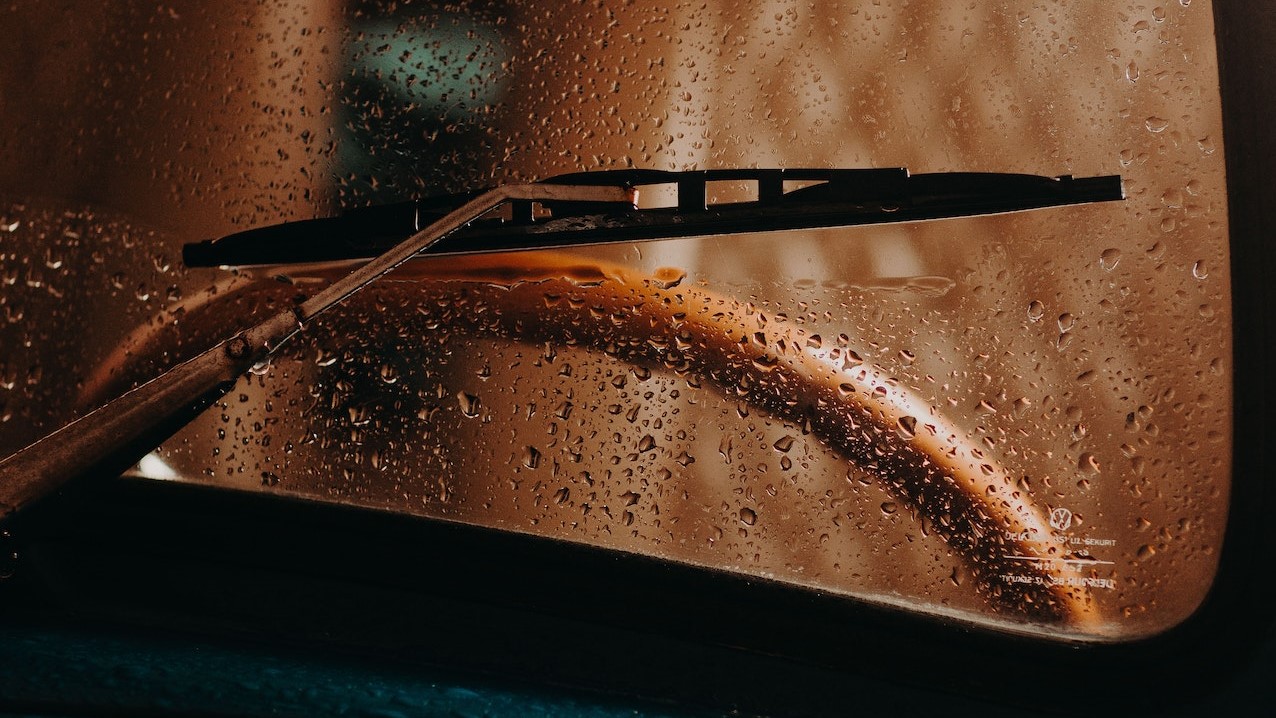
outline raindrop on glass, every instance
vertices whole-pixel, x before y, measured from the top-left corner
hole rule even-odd
[[[1115,269],[1121,260],[1122,255],[1120,249],[1110,248],[1103,251],[1100,256],[1100,264],[1104,270],[1111,271]]]
[[[462,391],[456,395],[459,407],[463,415],[472,418],[478,416],[480,405],[479,397]]]

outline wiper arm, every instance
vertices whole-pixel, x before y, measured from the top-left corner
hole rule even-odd
[[[1080,178],[1000,173],[942,173],[911,175],[905,168],[885,169],[736,169],[677,172],[649,170],[617,170],[568,174],[548,179],[539,184],[608,187],[639,190],[662,185],[676,188],[676,205],[641,210],[628,203],[603,204],[566,201],[513,201],[509,215],[477,222],[429,248],[428,254],[501,251],[654,240],[698,236],[904,222],[992,214],[1124,199],[1120,176]],[[350,210],[337,217],[294,222],[255,229],[185,246],[184,261],[189,266],[284,264],[366,258],[382,252],[479,194],[470,193]],[[711,205],[707,203],[710,182],[756,182],[756,200]]]
[[[0,520],[54,491],[73,479],[93,473],[122,473],[232,388],[238,378],[273,354],[310,321],[428,247],[496,207],[510,201],[531,201],[622,204],[632,202],[632,191],[610,186],[564,186],[531,184],[506,186],[479,194],[293,308],[287,309],[182,363],[0,461]]]

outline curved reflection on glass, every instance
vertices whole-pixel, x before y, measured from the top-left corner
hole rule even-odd
[[[155,473],[245,489],[274,491],[560,537],[769,577],[945,615],[1093,637],[1128,637],[1138,623],[1123,615],[1126,604],[1152,600],[1147,586],[1133,585],[1153,551],[1139,529],[1151,511],[1125,499],[1153,482],[1141,455],[1168,448],[1185,431],[1227,424],[1227,407],[1212,400],[1162,418],[1151,407],[1129,407],[1127,376],[1108,368],[1124,343],[1105,338],[1085,344],[1082,368],[1060,339],[1084,328],[1003,286],[1005,274],[1059,259],[1057,245],[1033,237],[1091,225],[1120,208],[1083,207],[1011,217],[971,218],[908,225],[694,239],[582,251],[448,257],[411,263],[305,332],[300,342],[230,394],[233,398],[151,457]],[[178,345],[227,335],[248,318],[296,301],[346,270],[316,266],[256,281],[241,280],[183,304],[179,323],[141,330],[110,365],[133,369],[87,384],[102,397],[155,369],[154,357],[179,355]],[[846,247],[835,281],[771,275],[766,282],[721,271],[693,273],[660,262],[687,242],[720,255],[760,253],[796,237]],[[959,270],[881,277],[866,259],[891,238],[912,248],[918,266],[959,244],[974,261]],[[1134,294],[1118,301],[1097,292],[1120,337],[1134,347],[1148,299]],[[1181,554],[1181,571],[1204,577],[1182,597],[1190,612],[1215,568],[1213,551]],[[1093,249],[1078,283],[1109,279],[1119,270]],[[1226,391],[1225,375],[1211,372],[1194,382],[1203,389]],[[1144,358],[1144,371],[1182,371],[1184,364]],[[1217,505],[1204,532],[1222,530],[1226,504]],[[1127,435],[1118,447],[1086,438]]]

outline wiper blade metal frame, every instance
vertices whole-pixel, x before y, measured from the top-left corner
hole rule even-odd
[[[1125,199],[1122,181],[1117,175],[1082,178],[1003,173],[938,173],[911,175],[905,168],[879,169],[726,169],[677,172],[637,169],[574,173],[545,179],[541,184],[633,188],[674,185],[677,199],[674,206],[638,209],[629,204],[603,205],[566,202],[513,202],[509,218],[480,220],[431,247],[426,254],[509,251],[732,234],[908,222],[994,214]],[[184,246],[183,261],[190,267],[276,265],[359,259],[377,255],[481,193],[474,192],[350,210],[336,217],[293,222],[259,228]],[[707,201],[710,182],[755,182],[757,200],[710,205]]]

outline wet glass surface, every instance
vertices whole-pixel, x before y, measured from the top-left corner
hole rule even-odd
[[[905,9],[850,3],[601,8],[591,3],[156,5],[124,3],[49,27],[31,7],[0,11],[29,38],[4,52],[0,179],[0,450],[16,449],[90,405],[339,276],[334,267],[183,270],[180,243],[344,208],[591,169],[908,166],[914,173],[964,170],[1124,176],[1126,202],[895,226],[692,239],[611,248],[414,262],[325,318],[139,467],[150,477],[297,495],[562,538],[761,576],[1005,628],[1079,637],[1126,639],[1160,632],[1197,607],[1216,570],[1230,481],[1231,361],[1223,157],[1210,5],[1202,1],[1148,6],[912,3]],[[721,185],[710,201],[736,200],[747,188]],[[79,28],[106,27],[80,48]]]

